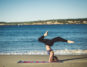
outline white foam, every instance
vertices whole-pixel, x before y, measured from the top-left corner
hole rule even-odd
[[[87,50],[79,50],[81,49],[75,50],[70,50],[66,49],[64,50],[55,50],[55,54],[58,55],[58,54],[61,55],[76,55],[87,54]]]
[[[63,50],[54,50],[55,55],[80,55],[87,54],[87,50],[79,50],[81,49],[75,50],[70,50],[67,49]],[[31,50],[33,51],[25,52],[20,53],[22,52],[9,52],[11,53],[7,52],[3,53],[4,52],[0,53],[0,55],[47,55],[47,51],[41,50],[43,51],[35,50]]]

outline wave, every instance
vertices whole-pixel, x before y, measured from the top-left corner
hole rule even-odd
[[[29,50],[31,51],[22,52],[21,54],[21,50],[19,53],[18,51],[12,52],[7,52],[3,53],[5,52],[0,52],[0,55],[47,55],[47,51],[41,50]],[[54,54],[57,55],[83,55],[87,54],[87,50],[79,50],[81,49],[75,50],[70,50],[66,49],[64,50],[54,50]]]

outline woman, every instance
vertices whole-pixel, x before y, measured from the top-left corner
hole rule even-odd
[[[51,45],[52,47],[54,43],[57,42],[61,42],[74,43],[74,41],[66,40],[60,37],[58,37],[51,39],[44,39],[44,37],[48,35],[48,30],[45,34],[44,32],[44,35],[39,38],[38,40],[46,45],[46,49],[49,55],[49,62],[58,62],[59,61],[57,57],[55,55],[54,57],[54,52],[51,48]]]

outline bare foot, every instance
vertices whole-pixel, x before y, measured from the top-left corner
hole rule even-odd
[[[66,42],[70,43],[74,43],[74,41],[69,40]]]
[[[47,36],[48,35],[48,31],[47,30],[44,34],[44,36]]]

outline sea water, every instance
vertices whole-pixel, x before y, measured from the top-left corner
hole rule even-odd
[[[38,38],[44,34],[46,30],[47,32],[48,30],[48,36],[44,38],[51,39],[55,37],[61,37],[65,39],[75,41],[75,43],[71,44],[66,43],[68,42],[57,42],[52,46],[52,50],[53,49],[55,54],[58,55],[74,55],[87,54],[87,24],[60,24],[58,25],[8,25],[0,26],[0,54],[3,55],[3,54],[8,55],[18,55],[16,54],[21,55],[47,55],[46,49],[44,44],[38,41]]]

